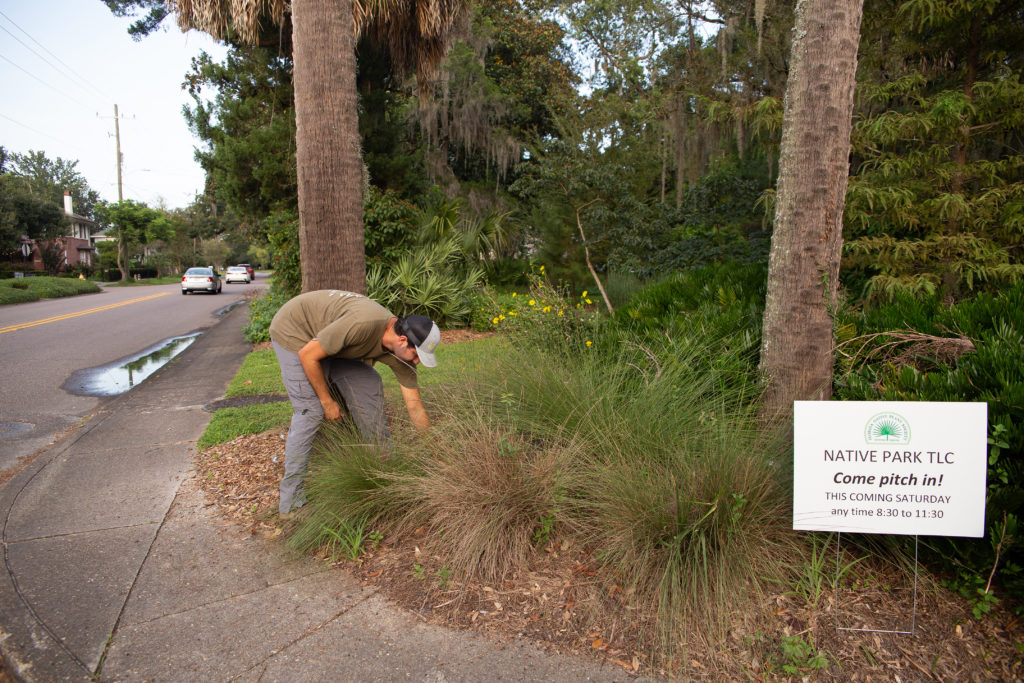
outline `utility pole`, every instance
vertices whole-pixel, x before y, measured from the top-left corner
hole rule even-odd
[[[114,135],[116,143],[117,163],[117,177],[118,199],[119,202],[123,201],[122,166],[123,160],[121,150],[119,130],[119,122],[120,118],[119,114],[118,105],[114,103],[114,117],[115,131]],[[99,118],[110,118],[104,117],[98,113],[95,115]]]
[[[119,126],[119,114],[118,105],[114,104],[114,111],[115,135],[117,159],[117,178],[118,200],[119,203],[123,202],[122,163],[122,156],[120,143]],[[117,264],[122,276],[121,282],[126,281],[128,272],[127,263],[127,255],[124,251],[124,242],[122,238],[120,226],[118,228]],[[97,113],[97,117],[103,118]]]
[[[118,106],[115,102],[114,109],[115,137],[116,139],[117,165],[117,174],[118,196],[119,202],[123,201],[122,178],[122,156],[120,147],[119,124]]]

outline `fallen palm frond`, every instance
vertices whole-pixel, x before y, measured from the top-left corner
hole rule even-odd
[[[939,363],[947,363],[962,355],[976,350],[972,341],[964,335],[949,337],[941,337],[909,330],[880,332],[863,335],[844,341],[836,346],[836,353],[849,360],[851,370],[861,368],[869,363],[876,362],[888,363],[898,367],[913,365],[921,358],[928,358]],[[881,340],[886,340],[876,345],[874,344]]]

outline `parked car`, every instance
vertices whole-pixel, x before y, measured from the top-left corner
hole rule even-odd
[[[250,264],[244,263],[242,264],[238,264],[238,267],[242,267],[246,269],[249,275],[250,281],[253,281],[255,278],[255,272],[253,268]]]
[[[222,284],[220,276],[213,267],[194,267],[188,269],[183,276],[181,283],[183,296],[189,292],[204,291],[216,294],[220,293],[222,289]]]
[[[226,269],[224,280],[226,283],[239,282],[246,284],[251,283],[251,277],[245,267],[241,266],[233,266]]]

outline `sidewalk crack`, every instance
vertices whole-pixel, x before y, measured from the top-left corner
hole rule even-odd
[[[367,595],[361,599],[354,602],[321,623],[308,629],[286,644],[279,648],[271,652],[265,657],[252,666],[231,677],[229,680],[236,680],[242,677],[258,668],[263,667],[264,671],[261,673],[260,678],[265,674],[267,665],[271,659],[285,652],[302,641],[318,632],[328,625],[361,605],[375,595],[375,592]]]

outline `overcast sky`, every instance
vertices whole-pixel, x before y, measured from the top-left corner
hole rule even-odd
[[[135,43],[126,31],[131,19],[114,17],[101,0],[0,0],[0,145],[11,152],[43,151],[51,159],[78,160],[78,170],[105,201],[118,200],[114,108],[119,105],[123,198],[174,208],[187,206],[203,188],[204,174],[193,156],[197,144],[182,116],[182,105],[193,102],[181,87],[192,57],[205,50],[220,61],[226,48],[199,32],[182,33],[170,17],[162,30]]]

